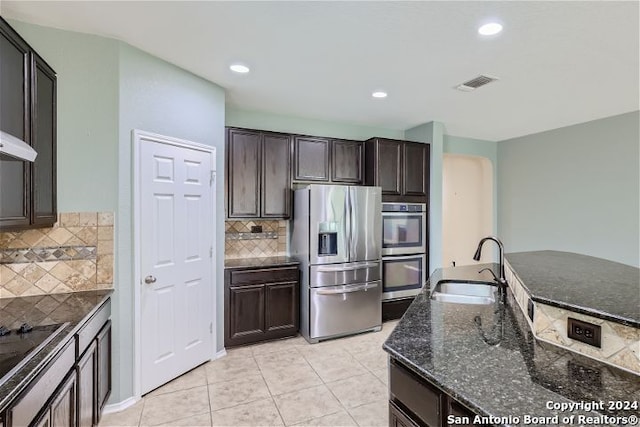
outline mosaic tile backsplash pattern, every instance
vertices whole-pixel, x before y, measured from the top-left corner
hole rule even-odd
[[[270,220],[253,220],[249,221],[225,221],[225,258],[229,259],[249,257],[259,257],[282,256],[286,255],[286,221]],[[251,233],[251,226],[262,226],[262,233]]]
[[[578,313],[545,304],[534,302],[534,318],[533,322],[525,315],[531,326],[536,338],[632,372],[640,375],[640,329]],[[602,344],[601,348],[591,346],[572,339],[567,336],[567,321],[568,317],[600,325]],[[505,273],[508,283],[521,310],[526,314],[529,296],[519,277],[515,274],[511,267],[506,262]]]
[[[55,227],[12,232],[0,232],[0,298],[61,293],[109,288],[113,288],[114,240],[114,215],[110,212],[86,212],[81,213],[60,213]]]

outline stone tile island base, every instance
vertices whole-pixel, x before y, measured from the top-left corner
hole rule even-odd
[[[611,321],[533,301],[525,286],[509,263],[505,261],[505,275],[517,303],[524,314],[536,338],[560,347],[617,367],[640,376],[640,329]],[[567,337],[567,329],[568,317],[598,325],[601,327],[601,348],[595,347]],[[530,300],[534,307],[534,315],[533,322],[528,315],[528,305]]]

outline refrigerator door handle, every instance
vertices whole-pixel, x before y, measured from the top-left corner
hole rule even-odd
[[[349,266],[322,266],[317,268],[316,272],[332,272],[351,271],[356,270],[376,267],[381,264],[378,262],[363,262],[365,263],[360,263]]]
[[[345,215],[346,231],[345,229],[346,244],[348,260],[352,262],[352,252],[353,230],[354,224],[353,224],[351,215],[352,209],[352,192],[350,188],[346,186],[345,191],[346,191],[345,200]]]
[[[374,289],[378,287],[378,283],[366,283],[368,284],[355,285],[351,285],[340,287],[337,289],[334,288],[325,290],[323,289],[318,289],[316,292],[317,295],[334,295],[350,293],[365,291],[370,289]]]

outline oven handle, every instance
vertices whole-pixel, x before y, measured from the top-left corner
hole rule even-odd
[[[336,266],[318,267],[316,271],[319,272],[337,272],[357,270],[359,269],[370,268],[379,266],[379,262],[364,262],[364,263],[352,265],[353,266]]]
[[[366,283],[368,284],[354,285],[349,285],[342,287],[338,289],[327,290],[321,289],[316,290],[316,295],[334,295],[350,293],[358,292],[376,288],[378,287],[378,283]]]
[[[393,255],[385,256],[382,257],[382,262],[388,261],[399,260],[415,259],[422,258],[423,262],[426,257],[426,253],[417,253],[419,254],[407,255],[401,255],[397,256]]]

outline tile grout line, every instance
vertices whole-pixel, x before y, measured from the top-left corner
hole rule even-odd
[[[317,372],[309,362],[307,359],[307,362],[318,376],[326,388],[336,400],[344,411],[352,420],[355,424],[359,426],[359,424],[353,417],[346,406],[342,402],[335,394],[328,385],[328,382],[325,382],[324,380]],[[344,350],[352,357],[353,357],[345,348]],[[303,354],[303,357],[306,361],[306,358]],[[345,379],[353,378],[354,377],[349,377]],[[337,410],[334,414],[339,412]],[[332,415],[331,413],[326,415]],[[335,380],[331,382],[336,382]],[[360,362],[356,360],[356,362]],[[341,380],[336,380],[339,381]]]
[[[263,381],[266,387],[272,402],[277,411],[283,426],[287,427],[283,417],[281,412],[270,389],[266,379],[258,362],[255,358],[255,357],[252,350],[252,356],[251,356],[259,371]]]

